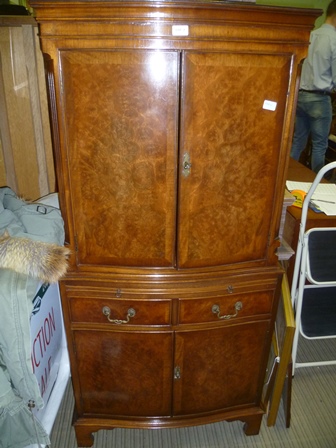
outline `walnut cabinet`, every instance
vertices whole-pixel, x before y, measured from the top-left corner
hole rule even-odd
[[[40,28],[41,46],[45,57],[60,201],[66,227],[67,243],[72,251],[69,272],[60,284],[76,404],[74,423],[79,446],[92,446],[91,434],[103,428],[158,428],[202,424],[223,420],[242,420],[247,434],[258,434],[264,409],[261,396],[283,272],[275,256],[296,98],[298,65],[306,54],[310,32],[317,14],[314,10],[199,1],[91,1],[31,0]]]

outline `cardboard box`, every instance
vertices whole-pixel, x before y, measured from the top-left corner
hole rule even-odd
[[[67,347],[64,329],[63,318],[58,284],[41,284],[33,301],[33,310],[31,320],[31,343],[32,347],[31,358],[33,371],[37,379],[45,406],[41,409],[34,409],[35,416],[38,418],[48,433],[50,434],[68,381],[70,376],[70,370]]]
[[[51,391],[56,379],[59,368],[62,344],[63,324],[58,288],[57,284],[50,285],[42,283],[33,301],[34,306],[31,321],[31,341],[32,349],[31,358],[33,371],[37,379],[42,397],[46,406],[50,396]]]

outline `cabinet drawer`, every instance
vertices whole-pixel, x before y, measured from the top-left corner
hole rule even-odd
[[[171,319],[171,300],[139,299],[135,300],[129,299],[102,298],[90,297],[72,297],[69,301],[72,322],[92,323],[116,325],[150,325],[159,326],[170,325]]]
[[[188,299],[181,299],[179,307],[179,324],[185,324],[226,321],[253,316],[264,315],[269,315],[271,312],[274,293],[274,290],[260,291],[226,294],[206,298]]]

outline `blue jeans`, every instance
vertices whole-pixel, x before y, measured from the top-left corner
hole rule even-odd
[[[301,153],[305,148],[308,140],[309,134],[311,134],[312,147],[311,166],[312,170],[317,173],[325,164],[325,155],[328,145],[328,137],[330,132],[330,128],[332,120],[332,108],[330,96],[305,92],[299,92],[296,115],[295,128],[291,152],[291,157],[298,161]]]

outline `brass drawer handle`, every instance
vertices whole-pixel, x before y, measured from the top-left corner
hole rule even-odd
[[[131,320],[129,319],[133,317],[136,315],[136,311],[132,308],[129,308],[127,313],[126,320],[116,319],[111,319],[110,315],[111,311],[111,310],[108,306],[104,306],[102,309],[103,314],[106,316],[107,316],[108,321],[115,324],[126,324]]]
[[[229,315],[231,314],[225,315],[220,316],[220,309],[219,305],[216,304],[212,306],[212,312],[217,315],[218,318],[227,320],[233,318],[237,316],[239,311],[243,308],[243,306],[242,302],[239,301],[235,303],[235,314]]]

